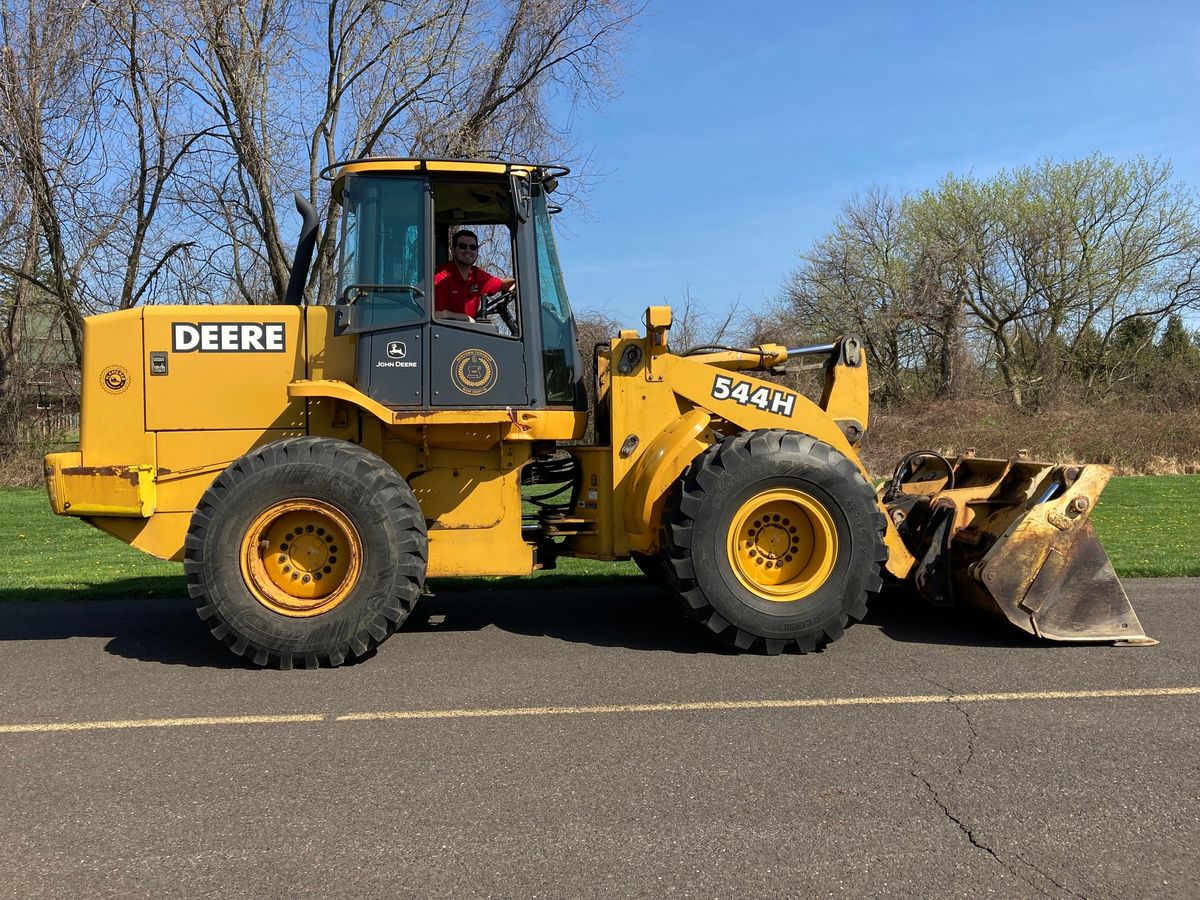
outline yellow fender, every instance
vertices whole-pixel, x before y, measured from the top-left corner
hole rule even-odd
[[[654,510],[656,505],[693,459],[710,445],[699,437],[709,426],[712,415],[701,409],[694,409],[686,413],[656,437],[639,459],[630,475],[624,510],[624,520],[627,532],[631,535],[643,535],[650,531],[654,522]]]

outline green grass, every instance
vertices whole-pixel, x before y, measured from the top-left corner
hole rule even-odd
[[[55,516],[51,511],[45,491],[40,489],[0,489],[0,601],[13,600],[180,596],[186,594],[179,564],[159,561],[140,552],[75,518]]]
[[[1200,542],[1195,534],[1200,521],[1200,475],[1170,475],[1114,478],[1102,496],[1091,519],[1119,575],[1129,577],[1200,576]]]
[[[184,596],[185,590],[180,565],[154,560],[74,518],[56,517],[50,511],[44,491],[38,489],[0,489],[0,601]],[[1119,575],[1127,577],[1200,576],[1200,542],[1195,539],[1196,524],[1200,522],[1200,476],[1152,476],[1113,479],[1092,518]],[[532,576],[542,586],[602,584],[642,578],[633,562],[611,563],[561,558],[557,569]],[[485,586],[507,587],[528,583],[526,578],[440,579],[431,581],[432,589],[459,590]]]

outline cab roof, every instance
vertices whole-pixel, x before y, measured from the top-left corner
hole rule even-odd
[[[392,157],[375,157],[334,163],[322,171],[321,176],[336,181],[345,175],[369,172],[430,172],[490,175],[531,175],[536,179],[551,176],[558,178],[569,173],[570,169],[562,165],[490,159],[412,158]]]

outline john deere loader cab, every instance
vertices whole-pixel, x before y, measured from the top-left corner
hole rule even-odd
[[[574,328],[552,234],[546,193],[556,182],[548,169],[496,163],[435,167],[432,162],[399,172],[378,160],[368,164],[348,164],[336,178],[334,192],[344,208],[335,335],[357,335],[356,387],[370,398],[390,408],[539,408],[562,406],[583,409],[582,374]],[[516,278],[514,290],[480,298],[473,317],[436,307],[435,272],[451,259],[453,236],[463,230],[474,232],[479,245],[479,266],[497,276]]]

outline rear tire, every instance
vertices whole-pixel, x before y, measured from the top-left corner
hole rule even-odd
[[[866,616],[868,599],[882,587],[881,566],[888,556],[883,540],[886,521],[876,503],[873,490],[854,463],[830,445],[796,432],[772,430],[743,433],[714,445],[691,464],[668,505],[664,518],[663,541],[667,576],[689,615],[725,642],[742,649],[776,654],[790,647],[806,653],[838,639],[848,625]]]
[[[396,630],[410,614],[424,583],[428,551],[424,517],[405,479],[378,456],[345,441],[319,437],[288,438],[251,451],[230,465],[208,488],[193,515],[185,543],[184,572],[200,618],[234,652],[261,666],[274,665],[280,668],[335,666],[367,654]]]

